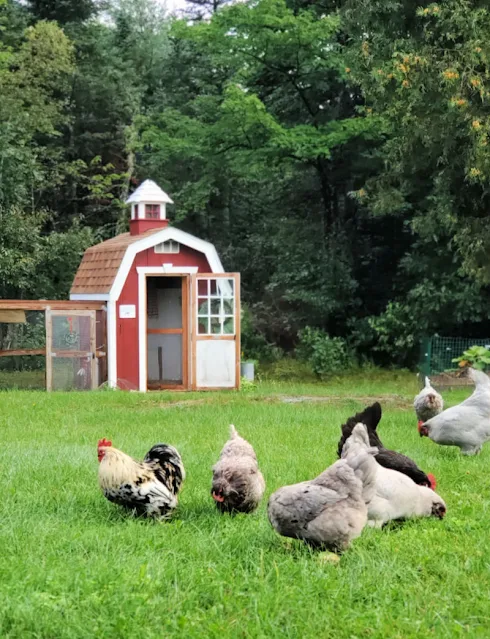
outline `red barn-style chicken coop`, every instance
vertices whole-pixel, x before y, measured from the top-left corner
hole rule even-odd
[[[109,386],[144,391],[155,389],[192,390],[238,388],[240,379],[240,329],[239,274],[224,272],[219,256],[213,244],[168,225],[165,206],[173,201],[152,180],[145,180],[127,200],[131,207],[130,231],[87,249],[75,277],[70,293],[70,300],[105,303],[107,310],[107,374]]]

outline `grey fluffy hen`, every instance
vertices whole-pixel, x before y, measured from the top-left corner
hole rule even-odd
[[[373,456],[378,452],[374,447],[353,452],[335,463],[314,479],[281,488],[271,495],[268,506],[268,515],[270,523],[279,534],[288,537],[301,539],[312,546],[339,552],[347,549],[352,541],[360,535],[368,520],[368,504],[374,496],[377,466]],[[365,429],[360,423],[353,430],[353,435],[363,438],[367,437]]]
[[[443,411],[444,404],[442,396],[432,387],[429,378],[425,376],[425,383],[424,387],[414,399],[414,408],[419,422],[425,422],[439,414]]]
[[[240,436],[233,425],[230,425],[230,437],[222,449],[219,460],[213,468],[213,476],[211,494],[216,503],[218,510],[231,513],[238,512],[249,513],[256,509],[262,499],[265,489],[265,481],[259,469],[255,452],[251,444]]]

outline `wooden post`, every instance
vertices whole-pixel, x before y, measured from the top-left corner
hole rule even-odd
[[[48,392],[52,391],[52,357],[51,353],[52,347],[52,320],[51,309],[47,307],[45,315],[46,339],[46,355],[45,359],[46,377],[46,389]]]
[[[90,340],[91,362],[90,368],[91,374],[91,380],[90,389],[95,390],[98,384],[97,374],[98,370],[98,364],[96,356],[97,345],[96,344],[96,311],[90,311]]]
[[[158,349],[158,365],[159,377],[159,381],[163,381],[163,350],[161,346],[159,346]]]

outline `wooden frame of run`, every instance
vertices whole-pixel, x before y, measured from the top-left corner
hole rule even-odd
[[[77,358],[90,357],[91,390],[96,389],[97,371],[96,327],[96,310],[56,310],[46,309],[46,391],[53,391],[53,357],[72,358]],[[52,321],[53,317],[68,317],[66,316],[86,317],[90,317],[90,335],[89,339],[90,351],[53,350],[52,346]]]
[[[190,291],[188,274],[171,273],[167,274],[145,274],[145,281],[144,312],[146,330],[145,333],[145,343],[139,347],[143,347],[147,358],[148,356],[148,334],[182,334],[182,384],[150,384],[148,381],[148,367],[146,367],[146,382],[147,390],[170,390],[181,391],[189,389],[189,341],[190,337],[189,324],[189,299]],[[147,300],[147,278],[153,278],[155,277],[169,277],[181,279],[182,315],[182,328],[154,329],[148,329]]]
[[[227,388],[231,390],[240,388],[240,335],[241,331],[240,320],[240,273],[196,273],[191,276],[191,345],[192,349],[191,360],[192,390],[210,390],[208,391],[224,390],[224,387],[197,386],[197,362],[196,358],[197,342],[210,340],[219,341],[235,341],[235,385]],[[234,334],[213,335],[207,334],[199,334],[197,318],[198,314],[198,300],[197,281],[200,279],[221,279],[219,278],[233,279],[234,283]]]

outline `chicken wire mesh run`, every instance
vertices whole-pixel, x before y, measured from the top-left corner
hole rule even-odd
[[[45,324],[44,311],[24,311],[20,313],[0,313],[0,390],[22,389],[33,390],[41,390],[45,388]]]
[[[462,353],[473,346],[482,346],[490,350],[490,338],[477,339],[457,337],[446,337],[434,336],[424,340],[421,346],[421,354],[419,367],[422,374],[427,376],[438,375],[456,369],[458,365],[451,360],[462,355]]]

